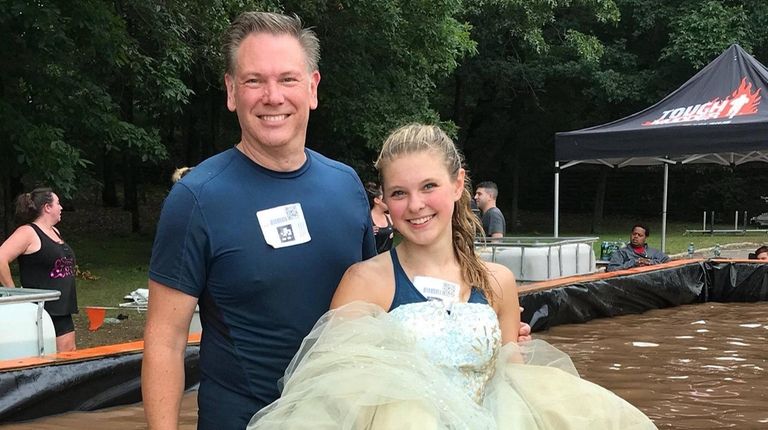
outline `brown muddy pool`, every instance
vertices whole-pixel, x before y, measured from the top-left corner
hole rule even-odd
[[[768,302],[753,303],[707,303],[650,311],[643,314],[593,320],[587,323],[554,327],[548,331],[534,334],[538,338],[546,340],[569,354],[583,377],[610,389],[641,409],[662,429],[768,429]],[[62,429],[97,429],[122,430],[146,428],[141,403],[91,412],[70,413],[27,422],[0,426],[3,430],[16,429],[57,430]],[[191,430],[196,428],[196,393],[190,393],[184,396],[180,429]]]

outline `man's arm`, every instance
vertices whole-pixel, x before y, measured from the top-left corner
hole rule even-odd
[[[184,360],[190,323],[197,303],[197,298],[154,281],[150,280],[148,310],[144,336],[145,342],[141,377],[144,408],[150,430],[178,429],[178,420],[185,379]]]
[[[669,256],[659,250],[657,250],[653,249],[653,253],[650,258],[652,264],[656,264],[665,263],[669,261]]]
[[[500,238],[504,237],[505,229],[505,221],[502,212],[497,207],[496,210],[489,212],[489,228],[487,234],[492,238]]]
[[[612,255],[608,266],[605,270],[608,272],[621,270],[628,269],[635,266],[635,260],[631,258],[627,255],[626,248],[622,248],[615,251]]]

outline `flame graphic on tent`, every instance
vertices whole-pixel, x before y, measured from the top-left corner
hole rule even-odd
[[[737,116],[754,114],[758,112],[758,106],[761,100],[760,87],[753,91],[753,85],[744,77],[741,81],[739,87],[729,96],[722,100],[718,97],[706,103],[680,107],[663,111],[660,117],[654,120],[642,122],[642,126],[650,126],[667,124],[724,119],[731,119]]]
[[[746,78],[743,78],[738,89],[733,92],[730,97],[732,109],[740,104],[741,104],[740,108],[736,110],[737,111],[728,116],[731,117],[738,115],[749,115],[757,113],[759,104],[761,99],[759,87],[754,93],[751,91],[752,83],[746,81]]]

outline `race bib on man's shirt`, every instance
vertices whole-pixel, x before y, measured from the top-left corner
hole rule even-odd
[[[273,208],[262,210],[257,212],[257,216],[261,230],[266,242],[274,248],[281,248],[305,243],[311,240],[300,203],[294,203]]]

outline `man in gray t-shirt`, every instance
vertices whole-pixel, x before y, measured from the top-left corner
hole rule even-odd
[[[483,228],[487,237],[496,238],[500,238],[504,236],[506,229],[505,219],[500,209],[496,207],[496,201],[498,194],[498,186],[493,182],[489,181],[485,181],[478,184],[476,190],[475,199],[479,208],[482,212],[482,222]]]

